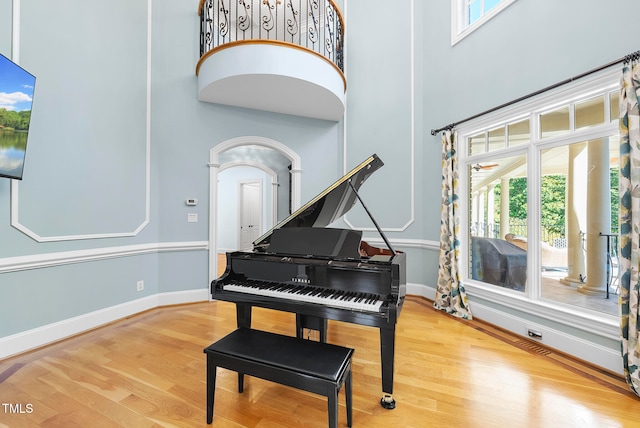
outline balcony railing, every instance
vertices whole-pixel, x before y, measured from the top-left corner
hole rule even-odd
[[[200,0],[199,13],[201,24],[200,54],[201,58],[220,49],[242,43],[259,41],[277,44],[290,44],[313,52],[327,59],[343,72],[344,24],[340,10],[332,0]]]

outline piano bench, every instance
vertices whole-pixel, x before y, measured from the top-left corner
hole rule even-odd
[[[310,392],[326,396],[328,401],[328,419],[330,428],[336,428],[338,419],[338,394],[343,383],[345,387],[347,422],[347,426],[351,427],[352,417],[351,374],[351,359],[354,349],[246,328],[239,328],[203,350],[207,356],[207,423],[211,424],[213,420],[215,386],[217,366],[238,372],[238,389],[241,394],[244,388],[244,374],[260,378]]]

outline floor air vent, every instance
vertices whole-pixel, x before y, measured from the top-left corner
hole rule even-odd
[[[521,340],[517,342],[516,341],[516,345],[521,348],[530,352],[546,356],[552,354],[552,352],[546,348],[528,340]]]

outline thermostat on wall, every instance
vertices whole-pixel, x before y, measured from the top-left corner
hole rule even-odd
[[[193,198],[188,198],[190,199],[186,199],[186,205],[191,206],[196,206],[198,202],[197,199]]]

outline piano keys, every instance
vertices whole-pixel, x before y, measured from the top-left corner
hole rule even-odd
[[[382,161],[374,154],[256,241],[252,252],[239,251],[227,253],[227,266],[223,275],[210,284],[213,299],[235,302],[238,327],[251,327],[251,308],[255,306],[296,313],[296,334],[301,338],[304,327],[320,331],[320,341],[326,341],[327,319],[359,324],[379,328],[380,334],[383,396],[380,404],[386,408],[395,408],[395,401],[392,395],[395,340],[395,328],[406,293],[406,259],[404,253],[394,251],[381,230],[356,192],[367,178],[382,165]],[[372,247],[362,240],[362,231],[326,227],[346,213],[359,199],[389,248],[383,249]]]
[[[284,284],[276,282],[260,281],[248,281],[231,281],[227,284],[223,286],[223,290],[284,299],[300,302],[305,302],[318,304],[338,308],[377,313],[384,302],[378,294],[341,290],[334,290],[306,285]]]

